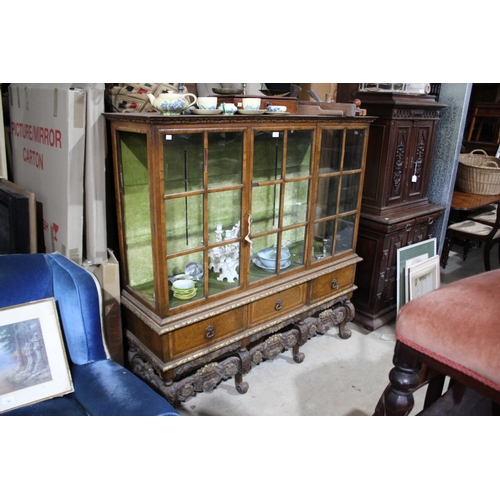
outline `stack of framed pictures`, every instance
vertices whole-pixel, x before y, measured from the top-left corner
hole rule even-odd
[[[439,255],[436,254],[436,238],[432,238],[397,250],[397,314],[404,304],[424,294],[439,288],[440,284],[440,262]]]

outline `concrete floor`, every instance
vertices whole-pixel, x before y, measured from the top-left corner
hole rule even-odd
[[[395,344],[394,326],[394,322],[372,332],[355,323],[347,324],[352,332],[351,338],[344,340],[339,337],[336,328],[332,328],[327,334],[313,338],[301,348],[306,357],[300,365],[293,361],[291,351],[285,351],[272,361],[265,361],[253,369],[243,378],[249,385],[248,393],[242,395],[235,390],[234,378],[223,382],[211,393],[200,393],[183,404],[178,410],[182,416],[367,416],[372,415],[378,400],[387,385],[389,372],[392,367],[392,357]],[[461,254],[451,251],[446,269],[440,269],[441,285],[484,271],[481,249],[472,249],[465,263],[461,258]],[[424,395],[422,390],[415,395],[415,413],[421,409]],[[493,269],[498,267],[497,259],[492,255]]]

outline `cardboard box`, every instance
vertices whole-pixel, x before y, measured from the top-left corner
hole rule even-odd
[[[104,110],[104,84],[10,84],[9,95],[13,165],[13,182],[34,193],[42,209],[44,244],[46,253],[57,251],[80,264],[86,259],[98,265],[106,259],[105,170],[105,126],[102,114]],[[83,247],[84,229],[87,246]]]
[[[120,279],[119,264],[112,251],[108,249],[109,256],[103,263],[98,266],[90,266],[89,270],[95,274],[101,286],[103,301],[103,318],[106,344],[110,355],[112,359],[122,365],[124,364],[123,340],[121,314],[120,297]]]

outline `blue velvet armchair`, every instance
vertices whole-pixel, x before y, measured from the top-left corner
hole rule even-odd
[[[1,415],[69,415],[126,416],[179,415],[170,403],[127,369],[110,359],[103,337],[100,287],[96,279],[90,272],[61,255],[55,254],[0,255],[0,308],[48,298],[54,297],[58,311],[74,388],[72,393],[12,410]]]

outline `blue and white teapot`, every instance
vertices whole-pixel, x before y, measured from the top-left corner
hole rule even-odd
[[[197,99],[195,95],[190,93],[182,94],[169,91],[167,93],[163,93],[156,97],[152,94],[147,94],[152,106],[163,115],[169,116],[178,115],[196,103]]]

